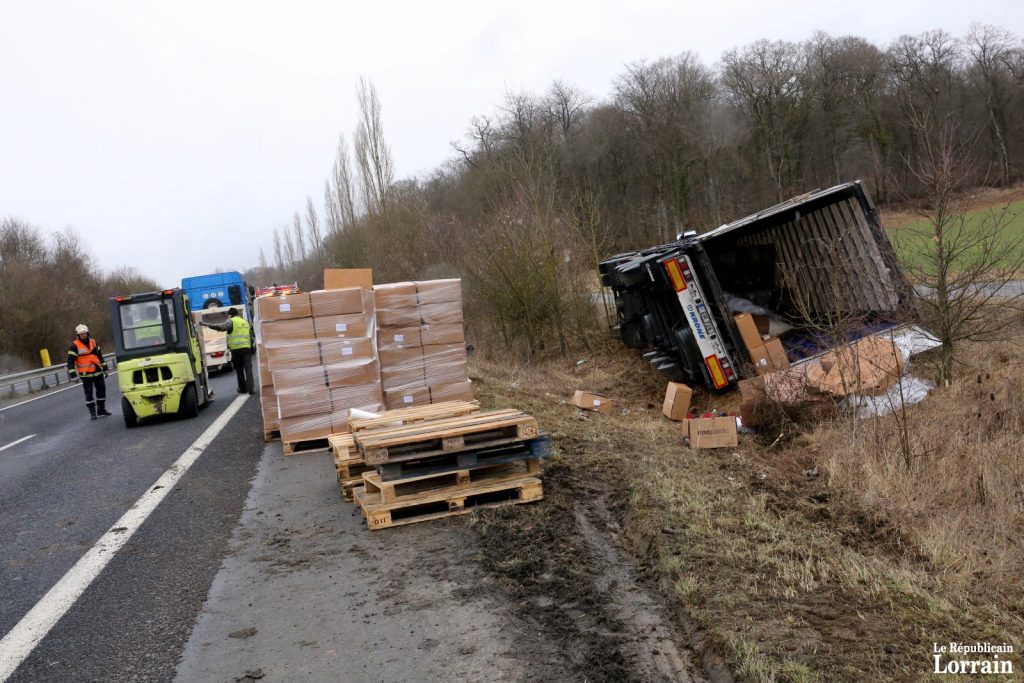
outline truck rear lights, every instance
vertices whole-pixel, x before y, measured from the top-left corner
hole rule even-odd
[[[729,383],[726,377],[725,372],[717,356],[712,355],[705,358],[705,362],[709,370],[715,389],[720,389],[726,387]]]
[[[684,291],[687,287],[680,262],[673,257],[665,262],[665,268],[671,282],[676,292]]]

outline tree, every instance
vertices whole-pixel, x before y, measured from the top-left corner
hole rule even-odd
[[[369,215],[378,215],[385,212],[388,206],[388,196],[394,181],[392,156],[390,149],[385,140],[381,118],[381,107],[375,87],[372,83],[361,78],[357,87],[357,97],[360,117],[355,137],[355,153],[360,174],[364,207]]]

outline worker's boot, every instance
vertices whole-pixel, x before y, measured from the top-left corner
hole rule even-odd
[[[97,416],[96,409],[94,404],[90,402],[86,404],[90,414],[92,420],[96,420]]]
[[[113,414],[106,410],[105,405],[105,399],[97,399],[97,413],[99,417],[111,416]]]

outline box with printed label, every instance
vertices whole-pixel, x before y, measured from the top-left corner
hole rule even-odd
[[[309,293],[313,317],[318,317],[340,315],[362,314],[364,310],[363,300],[364,290],[359,288],[349,288],[345,289],[331,289],[317,290]]]
[[[312,318],[299,318],[283,320],[262,322],[261,327],[262,338],[264,346],[278,346],[296,341],[306,341],[314,338],[314,326]]]
[[[361,313],[353,315],[338,315],[317,317],[313,317],[314,336],[319,339],[328,338],[356,338],[369,336],[367,321]]]
[[[462,303],[461,279],[442,279],[416,282],[417,292],[417,297],[419,305],[429,304]]]
[[[377,335],[378,350],[393,350],[418,347],[421,345],[420,326],[409,326],[400,328],[382,328],[378,330]]]
[[[319,341],[323,363],[327,365],[357,359],[371,359],[375,358],[372,341],[368,338],[355,338],[351,339],[323,339]]]
[[[320,365],[320,349],[317,340],[309,340],[305,341],[295,341],[277,346],[266,346],[269,367],[272,372],[289,368],[308,367]]]
[[[373,359],[358,359],[325,366],[327,384],[332,388],[379,382],[379,371],[378,362]]]
[[[580,390],[576,390],[573,397],[573,404],[580,408],[600,412],[611,412],[614,407],[614,400],[604,396]]]
[[[402,389],[384,389],[385,405],[388,410],[400,408],[426,405],[431,402],[429,389],[425,386]]]
[[[690,442],[690,447],[694,449],[706,449],[732,447],[738,446],[738,438],[736,418],[732,416],[724,416],[722,417],[700,418],[686,420],[683,424],[684,434],[688,435]]]
[[[281,296],[268,296],[256,298],[256,303],[259,321],[264,322],[307,317],[311,317],[311,308],[309,294],[304,293]]]

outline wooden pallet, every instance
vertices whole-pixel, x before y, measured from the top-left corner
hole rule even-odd
[[[272,429],[268,430],[264,429],[263,434],[264,442],[267,443],[281,439],[280,438],[280,429]]]
[[[543,488],[541,480],[531,476],[515,475],[507,479],[420,496],[413,500],[405,500],[388,503],[382,502],[380,493],[368,493],[364,487],[357,487],[354,491],[354,496],[371,530],[382,529],[468,513],[477,508],[532,502],[543,498]]]
[[[351,433],[335,433],[327,437],[329,447],[334,456],[335,462],[342,460],[357,459],[361,459],[353,437]]]
[[[420,460],[410,460],[383,463],[376,466],[382,481],[393,481],[406,478],[432,475],[539,459],[551,456],[551,442],[547,434],[542,433],[536,438],[494,448],[443,453]]]
[[[367,464],[375,464],[428,457],[432,455],[504,445],[537,437],[539,432],[536,419],[520,411],[510,409],[476,413],[466,416],[434,420],[388,429],[374,429],[355,433],[356,442]]]
[[[373,429],[390,428],[430,420],[467,415],[480,411],[480,405],[475,401],[470,402],[458,400],[416,407],[404,408],[385,411],[374,417],[368,418],[358,418],[350,420],[350,426],[353,432],[359,432]]]
[[[327,437],[290,441],[282,441],[282,449],[284,455],[298,455],[323,452],[327,452],[330,446]]]
[[[385,481],[378,472],[372,470],[362,473],[362,484],[368,494],[379,493],[381,502],[388,505],[402,501],[416,501],[426,496],[471,488],[501,480],[505,480],[512,476],[536,476],[540,474],[541,466],[539,460],[534,459],[471,469],[462,469],[453,471],[412,476],[393,481]]]

